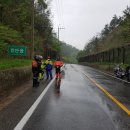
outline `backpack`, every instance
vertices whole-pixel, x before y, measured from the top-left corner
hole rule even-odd
[[[33,60],[32,63],[32,67],[38,67],[38,64],[36,60]]]

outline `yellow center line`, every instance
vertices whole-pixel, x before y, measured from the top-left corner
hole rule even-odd
[[[119,101],[106,90],[94,80],[88,76],[84,73],[83,74],[90,80],[101,90],[111,99],[122,109],[130,116],[130,110]]]

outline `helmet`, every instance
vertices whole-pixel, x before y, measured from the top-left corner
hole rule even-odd
[[[40,55],[38,56],[40,61],[41,60],[43,59],[43,56]]]
[[[38,60],[38,55],[35,55],[34,58],[36,60]]]
[[[58,58],[55,60],[60,61],[60,57],[56,57]]]
[[[40,55],[35,55],[34,58],[37,62],[38,61],[40,60],[40,61],[44,58]]]

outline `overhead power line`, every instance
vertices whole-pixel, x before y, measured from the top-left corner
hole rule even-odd
[[[62,5],[62,0],[55,0],[56,4],[57,12],[59,22],[59,26],[60,25],[64,26],[63,14]]]
[[[58,5],[57,0],[55,0],[56,9],[57,11],[58,19],[59,25],[60,23],[60,18]]]
[[[60,14],[61,22],[62,26],[64,26],[63,14],[62,1],[63,0],[57,0],[58,2]]]

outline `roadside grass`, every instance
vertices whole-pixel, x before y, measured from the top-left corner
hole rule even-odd
[[[4,70],[13,68],[17,68],[26,66],[30,66],[32,61],[33,60],[27,59],[0,59],[0,70]]]

